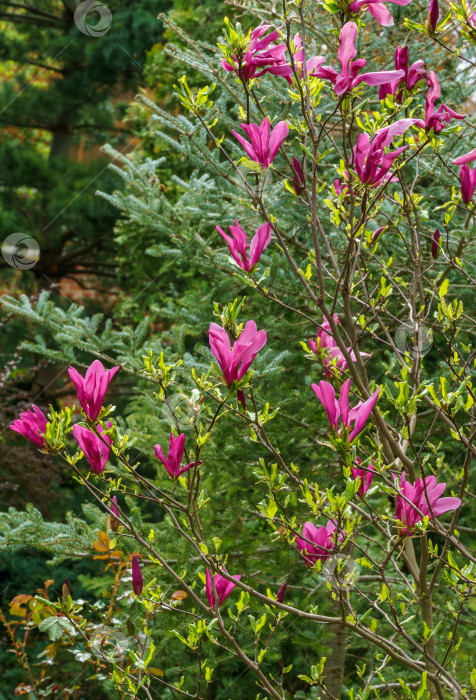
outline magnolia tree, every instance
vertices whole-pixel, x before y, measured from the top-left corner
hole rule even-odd
[[[73,426],[70,410],[43,412],[34,405],[10,426],[42,450],[58,454],[109,519],[94,546],[110,572],[109,605],[100,613],[76,599],[69,580],[56,603],[44,588],[25,610],[27,624],[48,632],[55,648],[68,645],[110,680],[121,697],[199,698],[239,697],[232,688],[217,694],[214,678],[217,653],[253,677],[256,698],[468,698],[476,688],[476,673],[470,663],[475,560],[469,548],[472,529],[464,525],[471,507],[470,466],[475,453],[474,390],[472,382],[474,318],[465,309],[476,283],[472,270],[476,148],[464,109],[445,104],[430,50],[434,41],[451,50],[443,41],[446,24],[470,45],[476,37],[476,15],[469,6],[455,7],[444,17],[433,0],[421,23],[407,22],[429,55],[410,55],[407,46],[394,46],[394,67],[368,71],[373,36],[393,24],[390,2],[327,3],[320,11],[330,30],[327,46],[316,47],[305,3],[284,1],[275,25],[262,22],[247,30],[227,21],[214,74],[238,96],[225,113],[214,108],[214,84],[193,92],[184,76],[176,87],[181,104],[205,138],[204,159],[223,184],[226,218],[221,211],[211,241],[199,250],[215,263],[215,275],[232,275],[250,298],[225,300],[210,310],[207,351],[169,361],[167,349],[143,355],[142,388],[152,396],[154,410],[170,417],[160,442],[142,440],[144,466],[130,456],[133,442],[106,397],[123,373],[138,374],[137,365],[104,367],[114,354],[91,349],[98,356],[86,369],[68,368],[82,412]],[[165,616],[167,644],[164,669],[156,667],[154,632]],[[283,368],[266,382],[268,352],[288,351]],[[286,647],[285,632],[296,620],[304,635]],[[229,468],[228,449],[239,441],[241,458]],[[236,478],[236,495],[222,500],[223,485]],[[432,177],[439,179],[439,198],[426,196]],[[170,668],[166,656],[182,647],[185,655]],[[305,649],[317,639],[319,650],[310,663]],[[467,47],[458,60],[474,66]],[[180,410],[175,399],[179,392],[187,399]],[[228,535],[217,524],[226,514]],[[247,310],[257,309],[257,322]]]

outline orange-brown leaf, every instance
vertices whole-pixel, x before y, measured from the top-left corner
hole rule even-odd
[[[27,594],[17,594],[19,595],[15,596],[9,604],[11,606],[17,607],[24,604],[31,600],[34,596]]]
[[[164,673],[161,669],[152,667],[148,667],[147,670],[149,673],[155,676],[164,677]]]
[[[10,608],[10,614],[16,616],[23,617],[28,613],[27,609],[21,606],[31,600],[33,596],[26,594],[19,594],[15,596],[9,604]]]
[[[109,542],[107,543],[102,542],[104,541],[97,540],[93,542],[93,548],[97,551],[103,552],[108,551],[109,551]]]
[[[98,535],[99,539],[100,540],[107,544],[107,545],[109,549],[109,537],[106,531],[99,531]]]

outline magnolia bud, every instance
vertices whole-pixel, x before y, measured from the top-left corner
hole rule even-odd
[[[277,602],[282,603],[283,603],[287,587],[287,583],[285,582],[280,588],[276,596],[276,598]]]
[[[300,195],[303,189],[304,185],[304,178],[302,168],[300,162],[297,157],[293,157],[292,167],[294,172],[293,181],[293,187],[296,194]]]
[[[142,592],[143,586],[143,579],[142,574],[138,560],[136,554],[132,558],[132,583],[134,592],[137,596]]]
[[[244,393],[242,390],[238,390],[237,393],[237,398],[238,402],[242,405],[243,409],[243,410],[246,414],[246,398]]]
[[[69,584],[68,578],[65,578],[65,580],[62,589],[62,604],[65,605],[69,596],[73,597],[72,596],[71,590]]]
[[[431,0],[430,5],[429,13],[426,22],[426,27],[430,35],[436,31],[439,15],[439,11],[438,0]]]
[[[115,495],[111,500],[110,509],[114,515],[109,514],[107,524],[107,529],[115,532],[119,529],[120,525],[120,521],[115,516],[120,517],[120,512],[117,506],[117,499]]]
[[[433,236],[431,250],[431,254],[433,258],[433,259],[437,259],[441,248],[440,242],[441,236],[439,229],[436,229]]]
[[[382,232],[388,227],[384,226],[377,229],[372,236],[371,243],[374,244],[380,236],[382,233]]]

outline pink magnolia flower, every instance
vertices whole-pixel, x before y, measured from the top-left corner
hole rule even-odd
[[[69,367],[68,372],[77,392],[78,398],[83,409],[87,417],[92,421],[96,421],[99,415],[109,383],[112,379],[119,368],[118,366],[106,371],[100,360],[95,360],[87,370],[84,379],[75,368]]]
[[[330,324],[328,320],[324,318],[317,332],[316,340],[309,339],[309,345],[313,353],[317,355],[321,350],[327,355],[323,363],[330,369],[325,369],[325,376],[329,378],[332,374],[332,370],[336,369],[339,373],[347,370],[347,362],[342,352],[330,332]],[[355,353],[350,346],[346,349],[350,354],[352,362],[356,362],[357,360]],[[336,313],[333,316],[335,324],[339,324],[339,319]],[[361,356],[369,357],[371,355],[362,352]]]
[[[271,240],[271,225],[267,222],[261,225],[252,239],[250,244],[249,255],[249,260],[247,254],[248,242],[246,234],[240,225],[237,219],[235,219],[235,225],[229,225],[229,227],[232,237],[228,236],[220,226],[215,227],[220,234],[227,242],[232,256],[240,268],[247,272],[251,272],[253,268],[258,262],[263,251],[269,244]]]
[[[229,386],[235,381],[241,380],[248,370],[258,352],[263,348],[267,341],[267,335],[265,330],[257,331],[256,323],[250,319],[245,325],[238,339],[232,347],[227,332],[215,323],[210,323],[209,334],[210,349],[217,360],[222,371],[225,383]]]
[[[373,86],[388,83],[404,77],[404,70],[373,72],[365,73],[358,76],[359,71],[366,65],[366,59],[351,60],[356,56],[357,52],[355,45],[358,29],[356,23],[352,22],[348,22],[343,27],[340,33],[341,44],[338,53],[338,58],[341,64],[341,70],[340,74],[334,69],[328,66],[323,66],[313,71],[313,75],[325,79],[329,79],[334,86],[334,91],[337,95],[341,95],[352,90],[356,86],[362,82]]]
[[[263,168],[268,168],[273,161],[278,151],[289,132],[289,128],[285,121],[279,121],[270,133],[271,123],[268,117],[265,117],[259,126],[253,123],[249,124],[240,124],[240,126],[250,139],[250,143],[233,129],[232,133],[242,146],[251,160],[258,163]]]
[[[32,411],[29,407],[26,412],[21,413],[19,418],[14,421],[9,427],[14,431],[27,438],[40,448],[46,448],[47,446],[46,439],[39,434],[46,432],[47,418],[43,413],[36,405],[32,405]]]
[[[359,494],[363,497],[367,492],[371,485],[374,476],[375,468],[373,462],[370,462],[366,468],[356,467],[351,467],[351,474],[354,479],[360,478]],[[361,459],[356,456],[356,460],[359,465],[361,465]]]
[[[103,440],[92,431],[85,427],[76,424],[73,428],[73,434],[83,452],[90,464],[93,471],[98,475],[102,473],[108,460],[110,452],[108,445],[113,444],[110,436],[104,435]],[[99,433],[104,433],[104,428],[98,424],[97,429]],[[110,422],[106,427],[111,427]]]
[[[401,47],[397,47],[395,51],[395,70],[404,70],[404,76],[398,80],[380,85],[379,90],[379,99],[382,100],[389,94],[393,95],[398,103],[402,101],[404,87],[409,92],[416,86],[419,81],[425,79],[425,62],[422,60],[417,61],[409,67],[408,62],[409,51],[407,46]]]
[[[429,34],[433,34],[436,30],[439,16],[439,7],[438,0],[430,0],[430,6],[429,11],[426,23],[427,31],[428,29]]]
[[[391,177],[389,173],[394,161],[400,154],[406,150],[407,146],[403,146],[389,153],[385,153],[383,143],[385,136],[383,133],[376,135],[372,141],[367,134],[363,133],[359,135],[353,154],[353,164],[356,172],[362,184],[379,185],[385,182]]]
[[[426,516],[432,519],[452,510],[459,508],[461,504],[461,499],[454,497],[441,497],[446,487],[446,483],[438,484],[435,475],[427,476],[424,483],[421,477],[413,484],[407,481],[403,473],[400,478],[399,487],[400,492],[410,503],[405,500],[401,495],[397,495],[396,502],[396,517],[404,526],[399,530],[402,535],[411,534],[415,529],[414,525]]]
[[[425,120],[418,120],[417,125],[429,132],[432,128],[435,133],[439,133],[444,129],[445,125],[450,123],[452,119],[465,119],[465,115],[459,114],[444,104],[440,104],[436,112],[435,111],[434,103],[441,96],[441,90],[438,79],[434,70],[428,73],[427,83],[430,88],[426,96],[425,115]]]
[[[363,8],[369,12],[377,21],[381,26],[394,26],[394,19],[390,12],[385,6],[384,2],[392,2],[399,5],[404,6],[408,5],[412,0],[359,0],[350,4],[349,7],[350,12],[356,13]]]
[[[403,146],[390,153],[385,153],[385,148],[390,145],[395,136],[403,135],[413,124],[421,126],[421,120],[406,118],[398,121],[377,131],[373,139],[366,134],[360,134],[353,149],[352,166],[362,183],[375,188],[388,181],[394,182],[395,178],[389,173],[394,161],[408,146]],[[334,180],[334,186],[338,196],[345,194],[348,189],[347,183],[341,186],[339,180]],[[349,178],[347,169],[344,174]]]
[[[261,24],[250,33],[250,40],[242,57],[240,63],[240,59],[233,55],[233,65],[224,59],[221,62],[223,68],[229,72],[234,72],[246,82],[259,77],[268,72],[272,74],[288,77],[291,73],[291,68],[286,64],[285,57],[286,48],[285,44],[281,44],[269,47],[271,43],[279,39],[279,31],[272,25]],[[269,34],[263,36],[270,28],[274,28]]]
[[[213,589],[211,573],[207,567],[206,572],[206,594],[208,602],[211,608],[220,607],[225,600],[235,587],[236,583],[230,581],[219,573],[214,575],[213,581],[218,601],[216,606],[215,595]],[[234,575],[233,579],[237,581],[241,581],[242,575]]]
[[[471,169],[468,164],[469,163],[476,159],[476,148],[470,152],[459,157],[454,160],[453,163],[461,166],[461,191],[463,203],[468,204],[470,203],[476,186],[476,167]]]
[[[414,119],[402,119],[387,127],[380,129],[372,139],[365,133],[360,134],[353,150],[353,166],[361,182],[376,187],[392,178],[389,172],[395,159],[406,150],[407,146],[403,146],[386,154],[385,149],[392,142],[393,138],[406,132],[414,124],[419,122]]]
[[[476,11],[470,14],[468,18],[468,23],[471,28],[474,29],[476,28]]]
[[[318,560],[326,560],[332,553],[336,545],[336,525],[333,521],[329,520],[325,526],[317,527],[309,521],[304,524],[302,530],[302,539],[296,536],[295,540],[297,545],[304,557],[305,562],[308,567],[313,567]],[[337,540],[342,540],[342,535],[337,535]]]
[[[348,430],[352,429],[349,435],[349,444],[353,441],[363,429],[378,398],[380,393],[380,387],[365,402],[360,401],[354,408],[350,409],[349,404],[350,378],[342,385],[339,398],[337,401],[334,387],[328,381],[321,381],[319,385],[313,384],[311,386],[326,412],[330,424],[341,436],[344,425]]]
[[[157,444],[154,446],[155,456],[161,460],[171,478],[176,479],[183,473],[187,471],[194,466],[199,466],[203,462],[192,462],[182,467],[181,465],[185,446],[185,434],[180,434],[176,439],[171,431],[170,435],[168,455],[165,458],[161,445]]]
[[[135,554],[132,558],[132,582],[133,588],[135,595],[139,595],[143,589],[143,578],[139,562]]]

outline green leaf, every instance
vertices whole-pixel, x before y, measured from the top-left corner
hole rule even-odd
[[[382,587],[380,594],[380,601],[383,602],[389,598],[390,594],[390,592],[386,584],[383,584]]]
[[[447,294],[449,287],[449,280],[450,279],[446,278],[441,285],[439,289],[439,294],[440,298],[445,298],[443,297]]]
[[[267,514],[270,519],[272,519],[276,513],[278,509],[278,507],[275,501],[274,500],[269,502],[267,509]]]
[[[74,629],[69,621],[65,618],[61,618],[54,616],[46,618],[40,622],[39,627],[40,631],[47,633],[50,641],[56,641],[61,638],[65,630],[71,631],[71,627],[74,631]]]
[[[430,697],[428,692],[427,689],[427,673],[426,671],[422,673],[422,679],[419,687],[417,693],[417,700],[426,700]]]

